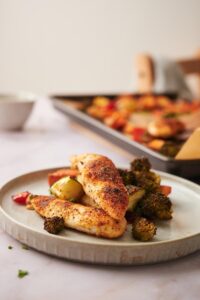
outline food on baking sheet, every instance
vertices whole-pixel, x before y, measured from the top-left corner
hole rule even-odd
[[[177,115],[184,114],[192,113],[200,108],[200,104],[198,101],[190,102],[186,101],[182,99],[178,99],[178,101],[171,100],[169,97],[152,95],[137,96],[131,95],[121,95],[114,98],[104,97],[99,96],[93,98],[92,104],[86,107],[87,113],[95,117],[103,118],[113,114],[111,112],[122,112],[128,114],[139,112],[152,112],[158,115],[166,117],[173,117]],[[91,107],[92,109],[92,113],[90,113]]]
[[[190,124],[184,125],[188,115],[192,114],[198,111],[200,112],[200,101],[189,102],[180,99],[176,101],[172,101],[169,97],[161,96],[148,95],[144,96],[122,95],[114,98],[104,97],[94,97],[92,103],[84,109],[86,113],[102,122],[107,126],[116,130],[124,134],[131,139],[146,146],[151,149],[169,157],[175,157],[186,140],[191,133]],[[174,145],[169,147],[169,143]]]
[[[166,156],[171,157],[175,157],[181,148],[182,147],[182,143],[178,141],[166,141],[160,149],[160,153]]]
[[[172,218],[172,204],[168,196],[171,192],[171,187],[162,185],[160,176],[151,170],[151,165],[147,158],[138,158],[132,161],[129,169],[118,169],[109,158],[98,154],[84,154],[73,156],[71,160],[71,168],[58,170],[49,174],[48,179],[49,184],[53,183],[49,178],[54,174],[59,174],[59,179],[50,186],[51,195],[37,195],[27,192],[13,196],[13,200],[23,197],[23,204],[26,204],[27,209],[32,209],[44,218],[44,229],[52,234],[57,234],[65,228],[71,228],[88,234],[111,239],[121,237],[126,230],[128,226],[132,226],[132,236],[136,239],[143,241],[149,241],[156,235],[156,229],[155,220],[168,220]],[[71,170],[72,177],[69,176]],[[61,170],[67,170],[67,172]]]
[[[183,132],[184,130],[184,124],[178,120],[173,118],[167,118],[163,119],[160,119],[150,122],[147,127],[147,130],[150,135],[156,138],[171,138],[176,135]]]

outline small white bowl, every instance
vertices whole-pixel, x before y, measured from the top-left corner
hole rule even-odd
[[[21,93],[17,94],[0,94],[0,130],[18,130],[22,128],[29,116],[32,110],[34,104],[36,100],[36,98],[34,95],[25,93]]]

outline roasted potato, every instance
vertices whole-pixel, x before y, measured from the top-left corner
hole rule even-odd
[[[68,176],[69,177],[66,177],[62,178],[53,184],[50,189],[51,194],[55,196],[60,199],[65,200],[71,201],[73,202],[81,198],[84,194],[84,192],[81,184],[76,180]]]
[[[129,204],[128,207],[127,211],[128,211],[132,212],[136,206],[139,200],[144,196],[145,192],[146,191],[142,188],[131,185],[127,185],[129,186],[126,186],[128,193]]]

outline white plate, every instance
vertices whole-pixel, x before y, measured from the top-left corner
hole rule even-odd
[[[7,183],[0,191],[0,218],[3,229],[9,234],[21,242],[26,244],[35,249],[56,256],[76,261],[105,264],[131,265],[153,263],[174,259],[194,252],[200,249],[200,187],[193,183],[184,179],[161,172],[162,184],[164,184],[172,186],[173,191],[170,197],[173,203],[173,220],[160,222],[155,239],[151,242],[144,243],[134,240],[131,236],[131,230],[130,225],[124,236],[115,240],[108,240],[94,237],[68,229],[63,231],[61,235],[52,235],[43,230],[43,220],[33,211],[28,210],[23,206],[15,204],[11,199],[11,195],[27,190],[37,194],[48,194],[48,190],[47,175],[52,169],[37,171],[20,176]]]

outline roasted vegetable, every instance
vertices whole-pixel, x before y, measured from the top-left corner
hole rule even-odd
[[[147,172],[136,172],[137,184],[139,186],[145,189],[145,191],[150,192],[156,191],[160,189],[160,182],[161,180],[159,175],[153,172],[149,171]]]
[[[65,177],[63,178],[62,178],[53,184],[50,189],[51,194],[59,198],[60,199],[72,201],[75,201],[79,199],[83,196],[84,192],[81,184],[76,180],[69,177]]]
[[[119,173],[122,178],[124,185],[135,185],[136,183],[136,178],[133,172],[128,170],[122,169],[118,169]]]
[[[94,98],[93,101],[93,105],[97,106],[98,107],[105,107],[110,103],[110,99],[106,97],[98,96]]]
[[[172,218],[172,204],[169,198],[162,193],[160,192],[153,192],[149,193],[140,200],[138,204],[136,209],[139,214],[145,217],[152,219],[167,220]]]
[[[28,196],[29,198],[30,193],[27,191],[20,193],[12,196],[12,200],[18,204],[22,205],[26,205],[27,201]]]
[[[136,185],[143,188],[146,192],[153,191],[159,190],[160,184],[161,179],[159,175],[151,171],[150,172],[151,166],[151,165],[148,159],[143,157],[141,158],[135,159],[131,164],[131,169],[135,176],[136,180]]]
[[[64,177],[68,177],[67,176],[74,178],[78,175],[78,170],[74,169],[67,168],[65,169],[60,169],[54,172],[49,173],[48,176],[48,180],[49,186],[51,186],[57,181]]]
[[[117,130],[119,130],[123,129],[123,128],[126,124],[127,120],[127,116],[123,116],[125,115],[121,112],[113,112],[113,113],[105,118],[104,117],[104,122],[107,126]]]
[[[131,171],[136,172],[146,172],[150,170],[151,169],[151,165],[148,159],[144,157],[143,157],[135,159],[132,163],[131,161]]]
[[[181,147],[181,144],[179,142],[175,141],[174,142],[172,141],[169,141],[165,142],[163,146],[161,148],[159,152],[164,155],[170,157],[175,157],[176,155],[179,151]]]
[[[160,151],[163,146],[165,143],[166,142],[162,139],[154,139],[150,141],[147,145],[148,147],[154,150],[159,151]]]
[[[46,218],[45,217],[44,224],[44,229],[48,232],[52,234],[57,234],[62,230],[64,229],[64,219],[61,217],[54,216],[56,217]]]
[[[151,221],[143,217],[137,216],[134,220],[132,224],[132,234],[135,239],[146,242],[152,240],[155,234],[157,229],[154,223]]]
[[[145,192],[145,190],[139,187],[133,186],[134,185],[129,185],[127,186],[126,186],[128,193],[129,204],[127,210],[129,211],[133,211],[137,204],[140,199],[144,196]]]
[[[170,194],[172,190],[171,186],[163,185],[161,185],[160,188],[161,193],[162,193],[166,196],[168,196]]]
[[[161,178],[159,174],[152,171],[148,171],[150,172],[146,172],[148,173],[146,174],[148,178],[155,182],[155,184],[159,185],[160,187],[161,179]]]
[[[118,97],[116,103],[116,107],[118,111],[125,111],[132,112],[136,109],[137,101],[132,95],[122,95]]]
[[[134,127],[132,133],[132,138],[134,141],[141,142],[141,143],[144,142],[145,137],[146,133],[146,129],[141,127]]]

